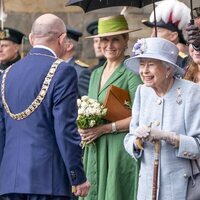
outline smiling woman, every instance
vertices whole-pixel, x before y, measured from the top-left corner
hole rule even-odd
[[[200,51],[195,50],[192,45],[191,43],[189,46],[189,53],[191,57],[191,60],[189,64],[185,74],[184,79],[192,81],[196,83],[200,84]]]
[[[133,51],[134,55],[125,61],[125,65],[134,72],[139,74],[144,84],[139,86],[137,89],[132,111],[132,118],[129,133],[125,136],[124,145],[127,152],[136,160],[141,159],[141,164],[137,199],[142,200],[153,200],[156,196],[160,199],[168,200],[175,199],[186,199],[188,179],[192,174],[190,160],[200,156],[200,152],[193,136],[199,136],[200,131],[199,114],[200,106],[199,102],[200,94],[200,88],[197,84],[184,80],[175,78],[175,74],[180,74],[184,71],[175,64],[178,54],[178,49],[175,44],[165,39],[159,38],[147,38],[142,40],[143,45],[134,45]],[[137,56],[135,47],[141,48],[143,46],[142,52],[137,49]],[[142,141],[142,145],[137,141]],[[156,158],[154,162],[152,158]],[[155,188],[159,188],[157,191]]]
[[[152,87],[159,96],[163,96],[171,87],[173,83],[173,78],[169,78],[169,76],[173,77],[173,68],[169,65],[166,63],[162,61],[154,59],[144,59],[144,58],[140,60],[140,66],[139,73],[144,84],[150,87]]]
[[[87,176],[93,186],[88,196],[80,199],[89,200],[136,200],[137,184],[138,180],[139,162],[135,162],[125,151],[123,147],[123,142],[125,134],[128,132],[130,120],[130,117],[125,118],[121,117],[121,120],[113,122],[105,120],[101,125],[88,129],[83,129],[79,130],[82,136],[82,140],[88,144],[93,143],[93,145],[87,145],[84,152],[84,164]],[[90,36],[90,38],[100,38],[100,46],[103,54],[107,60],[105,64],[93,71],[90,81],[89,92],[90,97],[98,100],[98,102],[103,103],[106,97],[107,92],[110,86],[113,85],[127,91],[131,99],[131,104],[133,101],[135,92],[137,87],[141,82],[140,77],[124,67],[123,62],[125,59],[125,52],[129,38],[128,33],[134,30],[129,30],[127,22],[123,15],[112,16],[100,18],[98,24],[98,35]]]

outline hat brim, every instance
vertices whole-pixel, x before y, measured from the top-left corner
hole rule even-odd
[[[186,41],[183,35],[182,30],[179,30],[178,27],[175,26],[171,23],[165,23],[161,20],[162,21],[156,22],[156,27],[163,28],[169,30],[173,32],[177,32],[178,33],[179,41],[180,43],[185,44],[186,44]],[[151,28],[155,27],[155,23],[153,21],[153,23],[147,20],[142,20],[142,23],[146,26],[150,28]]]
[[[140,60],[142,58],[148,58],[155,59],[169,63],[175,70],[175,75],[182,75],[184,74],[184,70],[177,65],[170,61],[164,57],[159,55],[160,56],[158,56],[151,54],[142,54],[140,55],[126,59],[124,62],[125,66],[129,69],[136,73],[137,74],[139,74]]]
[[[155,26],[156,25],[147,20],[142,20],[142,23],[146,26],[151,28]]]
[[[84,38],[89,38],[87,39],[91,38],[104,37],[118,35],[128,33],[138,31],[143,29],[141,28],[137,28],[139,29],[126,30],[122,31],[112,32],[100,34],[95,35],[91,36],[87,36]]]

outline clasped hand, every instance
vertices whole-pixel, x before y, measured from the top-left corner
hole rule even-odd
[[[86,142],[86,144],[90,144],[91,143],[103,134],[102,126],[97,126],[97,127],[86,129],[79,129],[79,132],[81,136],[82,141]]]
[[[89,182],[87,181],[79,185],[75,186],[73,187],[75,187],[75,191],[73,192],[75,196],[77,196],[84,197],[88,195],[89,190],[91,186]]]
[[[180,141],[179,135],[174,132],[163,131],[161,130],[153,129],[147,126],[144,125],[142,126],[137,127],[134,133],[134,135],[138,138],[140,138],[144,140],[145,141],[154,142],[156,140],[163,140],[177,148],[179,145],[179,139]]]
[[[166,133],[166,132],[155,129],[153,129],[147,126],[143,125],[138,127],[137,127],[134,133],[134,135],[138,138],[144,139],[144,141],[148,141],[152,142],[156,140],[160,140],[165,139]]]

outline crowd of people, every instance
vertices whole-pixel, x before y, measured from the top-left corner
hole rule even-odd
[[[99,61],[97,65],[91,66],[75,58],[76,45],[82,33],[74,28],[67,26],[62,19],[51,13],[40,15],[33,23],[29,36],[29,40],[32,47],[25,57],[20,58],[19,49],[25,35],[19,31],[11,28],[5,28],[1,30],[0,45],[0,85],[1,89],[0,96],[0,200],[153,200],[187,200],[189,178],[193,177],[191,161],[200,158],[200,121],[198,117],[200,106],[200,27],[199,23],[200,15],[191,20],[191,10],[183,3],[177,0],[164,0],[156,6],[156,19],[153,11],[150,16],[149,20],[142,20],[143,24],[152,29],[151,37],[140,38],[134,43],[131,55],[127,55],[129,33],[139,30],[130,29],[124,15],[119,15],[102,17],[87,26],[87,30],[90,35],[87,39],[92,39],[95,56]],[[78,129],[77,124],[78,111],[77,99],[86,95],[103,105],[111,85],[127,91],[130,97],[130,107],[132,115],[114,120],[102,119],[101,124],[92,128]],[[82,149],[81,141],[88,145]]]

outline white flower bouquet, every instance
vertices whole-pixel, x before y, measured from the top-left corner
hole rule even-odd
[[[77,122],[78,128],[82,129],[91,128],[100,124],[101,124],[102,120],[102,117],[105,116],[107,109],[96,100],[94,99],[92,99],[87,96],[82,96],[82,98],[77,100],[78,108],[78,115]]]

